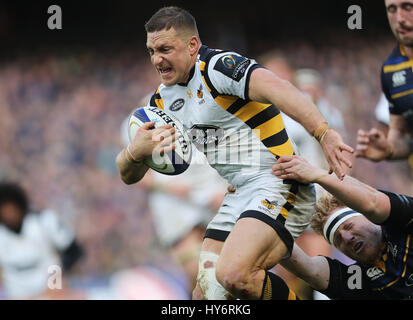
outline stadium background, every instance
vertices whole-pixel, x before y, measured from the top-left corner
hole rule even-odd
[[[103,283],[116,271],[131,267],[150,264],[166,270],[170,268],[170,259],[155,239],[144,191],[138,187],[123,185],[117,174],[114,159],[121,147],[120,126],[123,119],[142,97],[156,88],[158,80],[146,54],[143,24],[159,6],[175,4],[190,10],[196,18],[202,41],[210,47],[231,48],[250,57],[256,57],[271,49],[278,49],[288,57],[294,68],[310,67],[319,70],[325,78],[327,97],[343,112],[347,131],[347,143],[354,147],[357,128],[369,128],[375,124],[374,109],[380,95],[380,66],[395,44],[386,19],[383,1],[320,1],[274,2],[209,1],[205,2],[173,1],[168,2],[152,1],[143,5],[137,1],[8,1],[0,4],[0,179],[18,180],[29,192],[34,208],[53,208],[74,225],[80,242],[84,245],[87,254],[74,271],[70,279],[78,287],[90,288]],[[408,164],[404,162],[381,163],[376,164],[357,158],[352,175],[376,187],[413,195]],[[49,30],[47,26],[47,8],[53,4],[61,5],[63,15],[63,30]],[[360,4],[363,15],[363,30],[349,30],[347,26],[347,8],[353,4]]]

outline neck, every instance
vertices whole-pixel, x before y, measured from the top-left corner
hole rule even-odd
[[[185,77],[182,82],[178,83],[181,84],[187,84],[189,82],[190,78],[192,75],[192,71],[196,63],[199,50],[199,47],[198,50],[191,58],[191,60],[189,68],[185,74]]]

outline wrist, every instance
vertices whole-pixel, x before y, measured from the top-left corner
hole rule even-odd
[[[130,162],[136,164],[141,164],[143,163],[143,159],[135,156],[132,153],[131,149],[129,144],[125,149],[125,156],[129,163]]]
[[[316,139],[317,141],[321,143],[323,140],[329,129],[328,123],[325,121],[324,121],[320,123],[315,130],[314,129],[313,135]]]
[[[320,172],[316,172],[316,176],[313,180],[312,178],[312,183],[314,183],[321,184],[325,178],[330,176],[330,174],[326,171],[324,170],[320,170]]]

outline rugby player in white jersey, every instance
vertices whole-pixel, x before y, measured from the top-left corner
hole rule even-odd
[[[77,240],[74,232],[58,216],[54,211],[48,210],[37,212],[30,210],[28,197],[25,192],[18,184],[3,181],[0,185],[0,266],[2,273],[1,279],[5,299],[76,299],[84,297],[77,292],[67,289],[63,282],[60,288],[57,281],[52,284],[60,290],[53,290],[49,283],[58,272],[59,268],[64,274],[79,261],[83,254],[83,249]]]
[[[289,140],[280,114],[280,110],[299,122],[320,142],[332,171],[342,180],[351,162],[346,159],[346,152],[353,152],[352,148],[346,145],[339,134],[331,129],[315,105],[288,82],[281,79],[252,60],[231,51],[212,50],[201,44],[195,20],[187,11],[176,7],[166,7],[158,10],[145,25],[147,36],[147,47],[152,63],[159,74],[162,83],[152,97],[150,105],[174,114],[190,132],[195,141],[210,141],[207,145],[197,144],[198,149],[205,153],[209,162],[237,191],[226,196],[220,209],[207,228],[200,256],[198,282],[193,294],[194,299],[225,299],[231,296],[242,299],[279,299],[283,293],[294,300],[296,294],[280,289],[285,285],[279,277],[268,271],[282,259],[290,255],[294,241],[309,224],[315,200],[314,185],[305,185],[279,179],[271,174],[271,167],[280,156],[295,154],[293,143]],[[138,132],[132,143],[118,154],[116,161],[121,178],[127,184],[135,183],[143,177],[148,169],[142,160],[156,152],[165,152],[173,148],[174,130],[170,125],[150,130],[155,123],[146,123]],[[209,139],[196,139],[207,135]]]

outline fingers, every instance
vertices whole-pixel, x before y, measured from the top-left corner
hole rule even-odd
[[[345,175],[343,170],[337,158],[335,157],[331,158],[330,159],[330,170],[332,169],[333,171],[340,180],[343,180]]]
[[[142,126],[141,128],[145,130],[149,130],[155,126],[155,121],[151,121],[153,122],[145,122]]]
[[[372,128],[368,133],[369,136],[377,139],[378,138],[381,136],[382,132],[375,128]]]
[[[168,137],[171,136],[175,136],[176,129],[172,127],[162,126],[164,127],[160,127],[155,130],[152,135],[152,141],[157,142],[162,141]]]
[[[291,161],[293,158],[293,156],[281,156],[277,161],[277,163],[282,163]]]
[[[354,149],[351,147],[343,143],[340,147],[341,152],[342,151],[346,151],[352,154],[353,152],[354,154]]]
[[[228,193],[235,193],[236,191],[236,187],[232,185],[228,185],[227,190]]]

